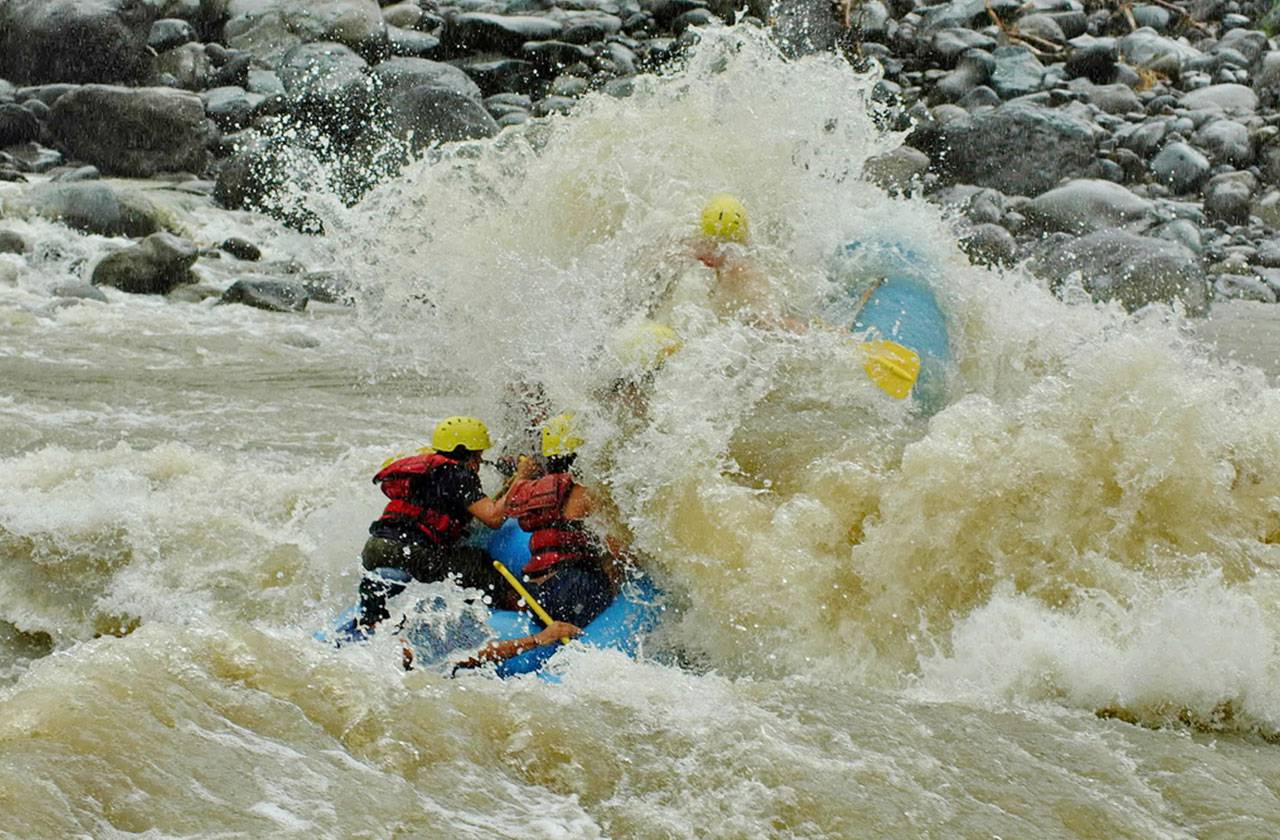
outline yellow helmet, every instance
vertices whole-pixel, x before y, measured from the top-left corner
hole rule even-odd
[[[436,426],[432,435],[431,448],[438,452],[450,452],[459,447],[478,452],[491,447],[491,442],[487,427],[482,421],[474,417],[464,416],[453,416],[440,421]]]
[[[652,320],[645,320],[621,332],[617,344],[617,356],[627,365],[635,368],[652,369],[657,367],[668,357],[679,351],[684,344],[678,335],[671,327]]]
[[[546,457],[563,456],[573,453],[586,442],[577,435],[577,425],[573,412],[566,412],[550,419],[543,428],[541,437],[542,445],[542,455]]]
[[[709,238],[725,242],[746,243],[749,235],[747,211],[741,202],[734,196],[727,194],[717,194],[710,199],[701,211],[700,228],[702,234]]]

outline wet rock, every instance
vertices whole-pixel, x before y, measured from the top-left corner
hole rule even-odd
[[[991,88],[984,85],[979,85],[964,95],[956,104],[968,111],[972,111],[982,108],[992,108],[998,106],[1001,101],[1000,96]]]
[[[224,304],[237,303],[269,311],[284,312],[299,312],[304,310],[308,301],[307,291],[301,283],[288,281],[256,279],[241,279],[234,282],[221,297],[220,302]]]
[[[269,97],[279,95],[283,96],[286,92],[283,84],[275,72],[251,68],[247,74],[245,89],[249,92]]]
[[[531,62],[540,69],[552,74],[578,62],[588,61],[596,55],[590,48],[561,41],[526,42],[520,49],[521,57]]]
[[[1201,254],[1203,250],[1202,238],[1198,227],[1193,221],[1186,219],[1175,219],[1157,226],[1149,233],[1154,237],[1178,243],[1186,247],[1194,253]]]
[[[992,54],[995,64],[989,79],[989,84],[1002,99],[1010,99],[1036,92],[1040,88],[1044,67],[1028,48],[1021,46],[998,47]]]
[[[1210,220],[1232,225],[1246,224],[1249,220],[1250,204],[1257,186],[1257,179],[1249,172],[1228,172],[1213,177],[1205,187],[1204,207],[1206,215]]]
[[[1259,217],[1263,224],[1272,229],[1280,228],[1280,191],[1272,190],[1255,201],[1251,209],[1253,214]]]
[[[1168,241],[1117,230],[1102,230],[1064,244],[1047,247],[1035,255],[1029,264],[1033,271],[1055,283],[1060,283],[1074,272],[1079,272],[1085,287],[1097,301],[1116,300],[1131,312],[1151,303],[1181,302],[1193,315],[1206,312],[1209,296],[1209,287],[1199,258],[1184,246]]]
[[[388,49],[386,27],[377,4],[369,0],[229,0],[224,35],[229,47],[251,53],[266,67],[276,67],[290,51],[305,43],[334,42],[344,45],[367,59],[382,58]]]
[[[1144,159],[1151,157],[1159,148],[1169,130],[1169,123],[1164,120],[1148,120],[1117,131],[1115,136],[1122,148],[1131,150]]]
[[[52,128],[74,157],[97,166],[103,173],[145,177],[166,171],[202,172],[206,165],[209,131],[200,99],[190,93],[164,88],[129,88],[101,85],[87,85],[61,96],[53,106]]]
[[[400,57],[427,58],[433,57],[441,52],[441,42],[436,36],[414,30],[388,26],[387,30],[390,55]]]
[[[257,261],[261,259],[261,251],[256,245],[242,238],[234,237],[226,239],[219,245],[220,249],[240,260],[249,261]]]
[[[1071,88],[1085,95],[1085,101],[1108,114],[1125,114],[1143,111],[1142,103],[1131,88],[1122,84],[1094,85],[1083,79],[1077,79],[1071,84]]]
[[[499,126],[478,100],[450,89],[424,85],[395,91],[386,100],[389,116],[388,121],[389,129],[408,142],[412,150],[417,151],[434,144],[491,137],[499,132]]]
[[[1112,82],[1115,77],[1118,48],[1114,39],[1108,38],[1096,39],[1087,36],[1072,42],[1074,48],[1069,55],[1065,64],[1065,70],[1069,78],[1085,78],[1096,84],[1106,84]]]
[[[461,61],[459,66],[480,88],[482,92],[486,96],[504,92],[532,94],[538,91],[540,84],[537,70],[531,62],[514,59],[474,59]]]
[[[1150,167],[1151,173],[1158,181],[1171,189],[1175,194],[1184,193],[1195,189],[1208,177],[1210,170],[1209,161],[1195,149],[1183,142],[1174,142],[1166,145],[1151,162]]]
[[[1113,228],[1140,221],[1150,216],[1154,208],[1152,203],[1135,195],[1120,185],[1103,180],[1077,179],[1042,194],[1030,201],[1022,211],[1027,218],[1044,230],[1077,233],[1088,233],[1106,228]]]
[[[480,89],[463,70],[451,64],[421,58],[392,58],[377,65],[372,71],[372,76],[383,97],[389,96],[399,91],[424,86],[450,90],[471,98],[478,98],[481,94]]]
[[[920,142],[946,180],[996,188],[1005,194],[1033,196],[1050,189],[1065,177],[1081,177],[1089,172],[1094,160],[1096,144],[1093,131],[1088,123],[1059,111],[1024,102],[1009,102],[997,108],[944,124],[934,133],[927,133],[912,141]]]
[[[322,230],[322,224],[312,211],[290,196],[291,189],[297,182],[297,172],[312,170],[317,164],[316,159],[304,150],[290,144],[283,138],[257,138],[237,149],[218,171],[213,193],[215,199],[225,208],[251,210],[265,213],[302,232],[317,233]]]
[[[59,83],[55,84],[36,85],[19,88],[15,94],[18,102],[23,103],[31,99],[35,99],[50,107],[62,96],[80,88],[79,84],[71,84]]]
[[[89,300],[101,303],[109,303],[108,298],[100,289],[90,284],[82,283],[66,283],[55,286],[52,291],[53,295],[57,297],[72,300]]]
[[[197,40],[197,33],[191,23],[182,19],[164,18],[155,21],[149,31],[148,46],[159,53],[182,45]]]
[[[1118,43],[1119,55],[1132,66],[1145,68],[1175,79],[1181,75],[1184,64],[1200,56],[1200,51],[1181,42],[1161,36],[1151,28],[1142,28],[1120,39]]]
[[[563,28],[561,24],[547,18],[515,15],[507,16],[483,13],[462,13],[447,23],[441,35],[442,46],[452,55],[488,52],[510,55],[516,54],[525,42],[557,39]]]
[[[210,82],[215,87],[227,87],[231,86],[245,88],[248,83],[248,74],[252,66],[253,58],[251,54],[241,52],[232,56],[212,74]]]
[[[37,216],[51,221],[60,222],[80,231],[107,236],[122,236],[139,237],[154,233],[160,228],[159,216],[155,206],[140,193],[95,182],[65,184],[55,183],[34,185],[22,195],[6,197],[4,207],[6,214],[22,216]]]
[[[368,65],[349,48],[337,42],[319,42],[300,45],[286,53],[276,71],[286,91],[286,99],[293,113],[331,133],[338,134],[352,133],[360,128],[372,101],[373,87],[367,73]]]
[[[203,45],[196,43],[189,43],[167,51],[157,57],[155,66],[157,75],[169,75],[178,87],[193,91],[205,89],[213,73],[213,66]]]
[[[385,6],[380,10],[386,25],[407,29],[414,29],[423,19],[424,14],[421,7],[412,2],[401,2],[389,6]]]
[[[52,181],[65,183],[98,180],[101,176],[100,171],[96,167],[89,165],[67,169],[60,172],[51,179]]]
[[[1171,14],[1167,8],[1146,4],[1132,6],[1131,13],[1138,26],[1152,29],[1158,32],[1164,32],[1169,29],[1171,21]]]
[[[891,195],[906,194],[910,193],[913,185],[923,178],[930,164],[929,156],[918,150],[907,146],[901,146],[895,149],[868,159],[864,164],[863,173],[866,178],[879,186]]]
[[[1195,90],[1185,95],[1180,104],[1189,110],[1211,110],[1237,114],[1250,114],[1258,108],[1258,96],[1251,88],[1240,84],[1217,84]]]
[[[985,34],[968,29],[958,28],[949,28],[934,32],[930,42],[930,51],[933,57],[946,67],[953,67],[963,54],[970,49],[989,51],[995,49],[996,41]]]
[[[1211,164],[1228,164],[1235,167],[1246,167],[1253,162],[1254,154],[1250,134],[1247,128],[1240,123],[1225,119],[1207,122],[1195,133],[1194,138],[1197,145],[1206,152]]]
[[[1266,303],[1277,303],[1276,291],[1262,279],[1256,276],[1233,274],[1221,274],[1216,277],[1214,283],[1214,291],[1217,297],[1227,299],[1248,300]]]
[[[1253,63],[1267,51],[1267,34],[1258,30],[1236,29],[1225,33],[1210,50],[1215,53],[1220,53],[1227,50],[1233,50],[1240,53],[1248,63]]]
[[[28,244],[23,236],[14,231],[6,229],[0,229],[0,253],[22,254],[26,252]]]
[[[235,86],[227,86],[211,89],[201,94],[201,99],[204,104],[207,116],[223,131],[235,131],[248,126],[256,108],[265,100],[261,95],[249,94],[242,88]]]
[[[146,237],[140,244],[106,255],[93,270],[92,284],[112,286],[128,293],[146,294],[165,294],[175,286],[192,282],[190,269],[198,257],[198,250],[194,244],[167,233],[157,233]]]
[[[996,66],[993,56],[981,50],[973,49],[966,52],[957,63],[955,69],[936,84],[928,99],[932,103],[957,102],[974,89],[987,83]]]
[[[1009,232],[997,224],[985,223],[976,226],[960,237],[960,245],[973,263],[987,265],[1010,265],[1016,261],[1018,250],[1017,242]]]
[[[354,293],[348,280],[337,272],[331,271],[316,271],[303,274],[302,285],[309,298],[319,303],[354,305]]]
[[[62,164],[64,160],[63,155],[56,150],[48,148],[33,142],[9,146],[2,154],[4,160],[25,172],[44,173]]]
[[[41,135],[41,127],[40,120],[29,110],[19,104],[0,104],[0,147],[8,146],[38,140]]]
[[[151,69],[151,56],[146,41],[156,14],[154,7],[143,0],[7,0],[0,4],[0,77],[23,84],[82,82],[137,82],[147,78]]]
[[[1043,13],[1032,13],[1021,18],[1016,22],[1017,30],[1020,35],[1027,35],[1057,44],[1065,43],[1067,37],[1058,22],[1050,15]]]
[[[621,31],[623,27],[622,21],[614,15],[600,13],[573,17],[565,20],[560,40],[573,44],[586,45],[603,41]]]

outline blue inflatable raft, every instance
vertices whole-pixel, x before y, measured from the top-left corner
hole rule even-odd
[[[920,255],[895,244],[853,242],[840,249],[833,274],[842,287],[841,294],[829,311],[834,322],[849,324],[851,331],[868,339],[887,339],[914,350],[921,357],[921,372],[912,393],[918,405],[927,412],[936,411],[945,401],[946,381],[951,359],[949,336],[946,319],[931,288],[930,278],[936,273]]]
[[[635,657],[642,637],[655,627],[663,608],[659,603],[658,591],[647,577],[637,575],[625,583],[620,593],[609,606],[586,627],[576,641],[595,647],[616,649]],[[452,653],[476,648],[491,639],[513,639],[535,634],[542,628],[528,612],[490,609],[483,628],[463,620],[440,633],[440,628],[418,631],[411,627],[403,634],[414,649],[416,661],[432,663],[446,659]],[[508,520],[487,539],[487,551],[518,577],[530,558],[528,532],[523,531],[514,520]],[[530,650],[496,664],[497,673],[501,676],[538,672],[559,649],[559,645],[548,645]],[[357,624],[359,605],[346,609],[336,620],[331,629],[315,634],[319,640],[341,645],[365,640],[366,636]]]

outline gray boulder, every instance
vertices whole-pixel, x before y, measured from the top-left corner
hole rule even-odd
[[[996,67],[994,57],[987,52],[977,49],[971,49],[963,54],[953,71],[938,82],[930,93],[929,101],[933,103],[958,102],[977,87],[983,86],[987,83]]]
[[[1180,77],[1184,65],[1201,56],[1200,51],[1184,43],[1162,36],[1149,27],[1143,27],[1120,39],[1117,45],[1120,57],[1131,65],[1151,70],[1176,79]]]
[[[952,67],[967,50],[972,49],[987,51],[995,49],[997,43],[990,36],[965,28],[949,28],[934,32],[929,44],[931,54],[944,66]]]
[[[1130,87],[1120,83],[1101,85],[1095,85],[1083,78],[1072,80],[1070,88],[1084,94],[1086,102],[1095,106],[1106,114],[1122,114],[1139,112],[1144,109],[1138,97]]]
[[[255,279],[241,279],[234,282],[221,297],[220,304],[238,303],[265,310],[280,312],[299,312],[304,310],[309,299],[306,289],[301,283],[290,281]]]
[[[1094,161],[1096,140],[1090,124],[1060,111],[1025,102],[1010,102],[992,110],[974,114],[971,119],[955,120],[942,125],[935,135],[922,138],[929,147],[925,149],[943,176],[951,181],[995,188],[1009,195],[1037,195],[1053,187],[1063,178],[1084,176],[1090,172]]]
[[[1243,124],[1230,120],[1223,119],[1206,122],[1194,135],[1195,143],[1205,151],[1212,164],[1227,164],[1237,167],[1245,167],[1253,163],[1254,155],[1252,142],[1249,131]]]
[[[1186,94],[1181,101],[1181,105],[1189,110],[1211,110],[1229,113],[1248,114],[1255,112],[1259,103],[1258,95],[1249,87],[1241,84],[1227,83],[1207,86]]]
[[[380,10],[384,20],[389,26],[412,29],[418,26],[424,15],[422,8],[413,2],[400,2],[389,6],[385,6]]]
[[[373,100],[373,87],[367,72],[368,67],[365,61],[344,45],[334,42],[318,42],[300,45],[289,51],[280,62],[277,73],[285,89],[287,102],[296,115],[335,134],[351,133],[360,128]]]
[[[38,140],[42,132],[40,121],[32,111],[20,105],[12,103],[0,104],[0,148]]]
[[[441,42],[436,36],[410,29],[387,26],[389,52],[393,56],[402,57],[433,58],[441,52]]]
[[[1177,243],[1117,230],[1102,230],[1063,244],[1048,245],[1033,257],[1029,265],[1034,272],[1058,285],[1074,272],[1079,272],[1085,287],[1097,301],[1116,300],[1131,312],[1150,303],[1181,303],[1194,315],[1207,311],[1209,288],[1201,261],[1192,251]]]
[[[150,27],[156,16],[154,5],[143,0],[7,0],[0,4],[0,77],[23,84],[62,82],[138,82],[150,76],[151,56],[147,44]]]
[[[892,195],[905,194],[910,192],[913,184],[919,181],[927,171],[930,164],[929,156],[918,150],[907,146],[901,146],[888,152],[870,158],[864,163],[863,172],[864,176]]]
[[[92,277],[93,284],[111,286],[130,293],[145,294],[165,294],[176,286],[193,282],[190,269],[198,257],[198,250],[194,244],[167,233],[157,233],[147,237],[137,245],[108,254],[95,267]]]
[[[387,98],[388,124],[391,131],[409,143],[412,150],[417,151],[435,144],[490,137],[498,133],[499,126],[480,101],[450,89],[424,85],[397,91]]]
[[[207,86],[214,72],[212,63],[202,44],[196,43],[188,43],[162,53],[155,60],[156,75],[168,75],[183,89],[193,91],[202,90]]]
[[[1183,193],[1196,189],[1208,176],[1211,167],[1207,158],[1186,143],[1174,142],[1166,145],[1151,162],[1150,170],[1156,180],[1168,187],[1175,193]]]
[[[480,88],[483,94],[487,96],[503,92],[532,94],[540,88],[539,75],[536,68],[531,62],[515,59],[486,59],[482,57],[462,61],[459,65]]]
[[[1088,233],[1107,228],[1113,228],[1140,221],[1150,216],[1154,208],[1153,203],[1135,195],[1122,186],[1108,181],[1085,179],[1078,179],[1046,192],[1031,200],[1022,210],[1027,219],[1046,231],[1063,231],[1073,233]]]
[[[1275,290],[1264,280],[1256,276],[1229,274],[1217,275],[1214,284],[1214,291],[1217,297],[1228,299],[1248,300],[1266,303],[1277,303],[1277,296]]]
[[[18,196],[7,197],[3,204],[7,215],[34,216],[64,224],[80,231],[107,236],[142,237],[156,232],[161,227],[157,209],[145,196],[135,191],[116,188],[100,182],[39,183]]]
[[[208,160],[206,148],[209,131],[202,102],[194,94],[167,88],[130,88],[101,85],[86,85],[60,97],[52,108],[52,128],[73,157],[95,165],[104,173],[146,178],[163,171],[203,172]]]
[[[1249,172],[1241,171],[1223,173],[1212,178],[1205,187],[1204,207],[1206,215],[1210,220],[1232,225],[1246,224],[1249,220],[1251,202],[1257,187],[1257,179]]]
[[[148,46],[159,53],[182,45],[197,40],[197,34],[193,25],[188,21],[172,18],[162,18],[154,22],[149,30]]]
[[[960,237],[960,245],[973,263],[987,265],[1009,265],[1016,261],[1018,248],[1017,243],[1013,236],[1001,226],[991,223],[985,223],[976,226]]]
[[[205,91],[200,96],[205,108],[207,116],[223,131],[235,131],[248,126],[256,109],[266,98],[258,94],[249,94],[243,88],[236,86],[224,86]]]
[[[28,244],[23,236],[15,231],[4,229],[0,229],[0,253],[22,254],[27,250]]]
[[[1036,92],[1040,89],[1044,68],[1038,59],[1028,48],[1021,46],[1004,46],[996,49],[992,54],[995,64],[988,81],[990,85],[1002,99],[1010,99]]]
[[[382,62],[372,69],[371,75],[383,98],[400,91],[425,86],[451,90],[468,97],[477,98],[481,96],[480,89],[463,70],[451,64],[420,58],[393,58]]]
[[[266,66],[276,66],[289,51],[304,43],[331,42],[342,44],[367,58],[381,58],[387,51],[387,30],[377,3],[372,0],[229,0],[224,35],[229,47],[251,53]]]

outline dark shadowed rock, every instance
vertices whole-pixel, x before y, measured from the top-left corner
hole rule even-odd
[[[297,171],[314,169],[316,162],[306,151],[291,145],[283,139],[257,141],[237,150],[219,170],[214,187],[214,198],[225,207],[262,212],[281,220],[287,225],[303,232],[316,233],[322,231],[322,224],[315,214],[299,202],[289,188],[298,181]]]
[[[60,97],[53,106],[52,128],[74,157],[92,163],[105,173],[144,177],[165,171],[203,172],[207,162],[206,146],[209,136],[203,105],[198,97],[187,92],[164,88],[129,88],[101,85],[87,85]]]
[[[317,271],[306,273],[302,279],[302,285],[310,299],[320,303],[329,303],[349,305],[354,304],[354,298],[350,283],[339,273],[332,271]]]
[[[988,265],[1011,265],[1016,259],[1018,250],[1017,243],[1013,236],[1001,226],[991,223],[985,223],[976,226],[961,236],[960,245],[973,263]]]
[[[557,39],[563,28],[561,24],[548,18],[514,15],[509,16],[472,12],[458,15],[447,23],[441,35],[442,46],[454,55],[481,52],[492,52],[508,55],[516,54],[525,42]]]
[[[1053,187],[1064,177],[1078,177],[1088,173],[1093,163],[1096,142],[1090,124],[1063,112],[1024,102],[1011,102],[994,109],[944,124],[934,133],[923,135],[920,140],[941,174],[950,181],[992,187],[1010,195],[1036,195]]]
[[[238,303],[265,310],[280,312],[299,312],[304,310],[308,301],[307,291],[301,283],[289,281],[254,279],[242,279],[234,282],[221,297],[220,302],[225,304]]]
[[[368,76],[366,62],[345,46],[334,42],[320,42],[301,45],[287,52],[276,71],[286,91],[286,97],[294,113],[333,133],[348,133],[359,129],[372,101],[372,84]]]
[[[224,251],[241,260],[248,261],[257,261],[261,259],[261,251],[256,245],[242,238],[232,237],[222,242],[219,247]]]
[[[63,82],[135,82],[150,76],[152,56],[147,47],[147,38],[156,13],[153,5],[143,0],[5,0],[0,6],[0,77],[23,84]]]
[[[158,230],[160,225],[156,208],[141,194],[131,190],[119,189],[97,182],[68,183],[52,183],[35,185],[21,195],[5,199],[4,208],[7,214],[38,217],[65,224],[80,231],[107,236],[145,236]]]
[[[397,135],[410,142],[412,149],[416,151],[434,144],[490,137],[498,133],[499,127],[493,118],[479,101],[452,90],[430,86],[420,86],[397,91],[387,98],[388,126]]]
[[[414,30],[388,26],[387,30],[388,34],[389,51],[392,56],[405,57],[429,58],[437,55],[441,50],[441,41],[435,36],[427,33]]]
[[[463,70],[451,64],[420,58],[393,58],[382,62],[372,69],[371,75],[384,98],[399,91],[424,86],[453,90],[465,96],[476,98],[481,96],[480,89]]]
[[[886,153],[870,158],[864,163],[863,172],[864,176],[892,195],[909,193],[914,183],[924,176],[930,164],[929,156],[918,150],[907,146],[901,146]]]
[[[167,233],[155,233],[134,246],[109,254],[100,261],[93,271],[92,279],[93,285],[108,285],[131,293],[146,294],[165,294],[175,286],[192,282],[190,271],[198,256],[198,250],[193,243]]]
[[[32,111],[19,105],[10,103],[0,105],[0,146],[8,146],[38,140],[41,134],[41,128],[40,121]]]
[[[532,94],[540,88],[538,71],[531,62],[515,59],[480,59],[462,61],[459,65],[480,88],[483,94],[487,96],[503,92]]]
[[[1063,281],[1074,272],[1079,272],[1084,286],[1097,301],[1115,300],[1131,311],[1151,303],[1182,302],[1192,314],[1201,314],[1208,308],[1209,288],[1200,259],[1187,248],[1177,243],[1117,230],[1102,230],[1063,244],[1048,244],[1028,263],[1034,272],[1056,284]]]
[[[212,64],[203,45],[196,43],[188,43],[162,53],[156,59],[155,65],[157,75],[166,74],[176,80],[177,86],[187,90],[202,90],[207,86],[213,73]]]
[[[1115,39],[1084,37],[1072,41],[1073,48],[1067,59],[1065,67],[1068,77],[1075,78],[1084,78],[1096,84],[1109,84],[1115,79],[1118,50]]]

